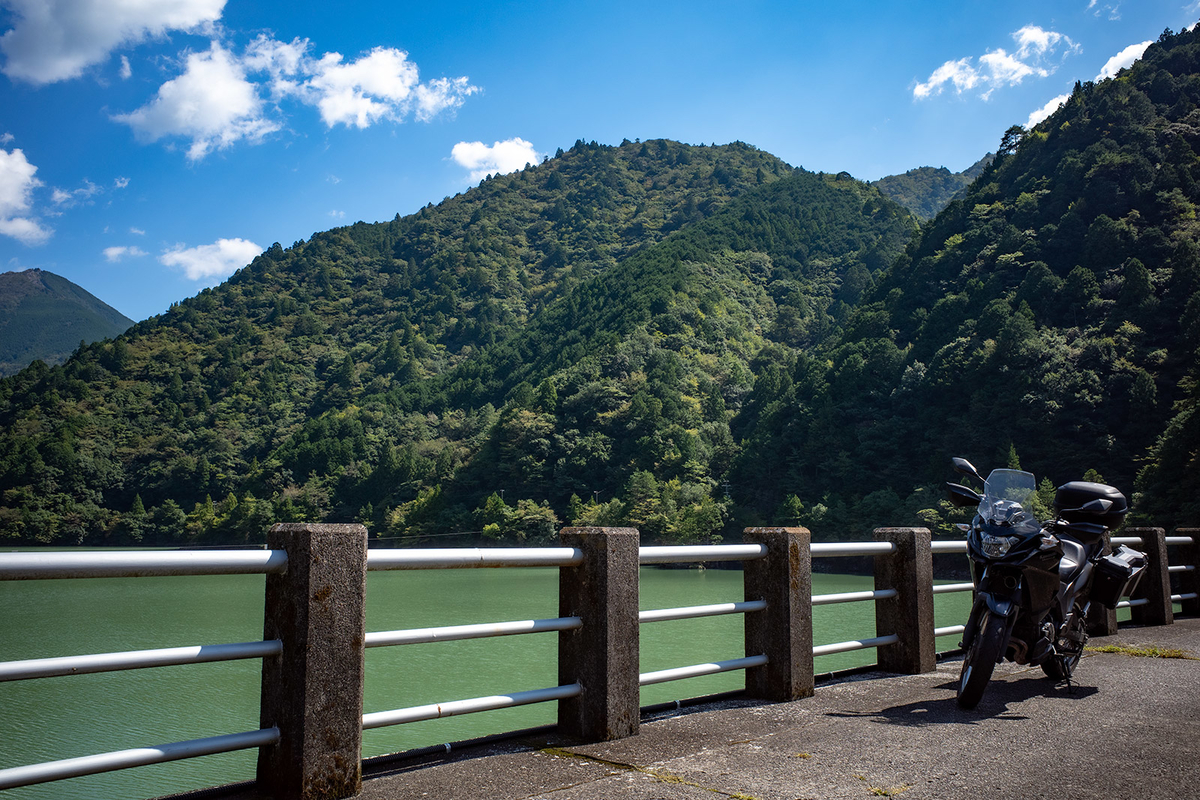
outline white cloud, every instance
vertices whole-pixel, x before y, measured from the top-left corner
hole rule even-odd
[[[316,59],[309,55],[310,40],[297,38],[286,44],[261,34],[248,46],[243,63],[249,73],[267,72],[271,96],[277,100],[292,97],[317,108],[327,126],[343,125],[365,128],[381,120],[401,121],[412,113],[418,121],[428,121],[443,111],[459,108],[467,97],[480,91],[466,77],[440,78],[421,84],[417,66],[402,49],[377,47],[358,59],[348,62],[341,53],[329,52]]]
[[[1094,80],[1099,81],[1116,76],[1120,70],[1129,67],[1144,54],[1145,50],[1152,44],[1153,39],[1130,45],[1123,49],[1107,61]]]
[[[122,80],[128,80],[132,75],[132,68],[129,60],[127,56],[123,55],[120,58],[121,66],[119,72],[119,74]]]
[[[1108,16],[1109,20],[1120,20],[1120,15],[1119,10],[1120,6],[1120,2],[1106,3],[1101,4],[1096,0],[1090,0],[1087,10],[1095,9],[1095,16],[1099,16],[1104,12],[1108,12]]]
[[[463,105],[465,98],[480,91],[478,87],[470,85],[466,76],[452,79],[441,78],[417,86],[417,108],[415,116],[420,121],[428,121],[446,109],[457,109]]]
[[[341,219],[345,218],[345,212],[340,210],[330,210],[329,215],[330,217],[336,219]]]
[[[301,77],[305,66],[310,60],[307,54],[311,46],[309,40],[296,38],[289,43],[280,42],[269,37],[262,33],[247,47],[243,60],[246,71],[253,73],[266,72],[270,78],[269,87],[272,95],[277,99],[301,93],[301,86],[297,79]]]
[[[1018,46],[1017,57],[1023,59],[1033,57],[1038,58],[1051,53],[1061,45],[1065,45],[1068,52],[1078,52],[1080,47],[1068,37],[1054,31],[1047,31],[1035,25],[1026,25],[1012,35]]]
[[[10,132],[6,132],[0,135],[0,146],[10,144],[15,138]]]
[[[163,84],[154,100],[129,114],[115,116],[114,120],[129,124],[142,139],[150,141],[177,136],[191,138],[188,160],[200,160],[212,150],[226,148],[243,139],[256,142],[280,128],[280,124],[265,117],[256,86],[247,80],[242,64],[216,42],[212,42],[209,52],[188,54],[184,74]]]
[[[1014,85],[1020,83],[1024,78],[1034,75],[1045,77],[1050,73],[1044,69],[1034,67],[1020,60],[1019,56],[1009,55],[1004,49],[997,49],[980,57],[979,62],[985,69],[987,75],[986,79],[992,86],[1001,85]]]
[[[195,162],[211,152],[243,140],[255,142],[282,128],[282,102],[292,100],[317,108],[327,128],[340,124],[362,129],[384,120],[401,122],[410,116],[424,122],[461,106],[465,98],[479,91],[466,77],[440,78],[421,84],[418,69],[403,50],[379,47],[351,62],[335,51],[314,59],[310,54],[311,44],[306,38],[283,42],[259,34],[239,57],[214,40],[207,52],[187,55],[184,74],[162,85],[155,99],[133,112],[112,119],[129,124],[142,139],[149,141],[178,136],[192,139],[187,157]],[[266,112],[264,97],[275,102],[274,118]]]
[[[518,137],[496,142],[492,145],[486,145],[479,141],[471,142],[460,142],[453,147],[451,155],[455,162],[471,171],[470,178],[472,182],[477,181],[489,174],[505,174],[522,168],[527,164],[538,164],[541,157],[531,143]]]
[[[338,53],[327,53],[316,63],[315,74],[306,86],[317,95],[316,104],[324,121],[330,128],[339,123],[364,128],[383,118],[394,116],[410,102],[410,97],[419,81],[417,66],[407,60],[407,53],[394,49],[375,48],[366,56],[347,64],[342,63],[343,56]]]
[[[107,261],[114,263],[121,261],[124,257],[143,257],[149,254],[135,246],[114,246],[103,249]]]
[[[327,53],[317,61],[301,61],[299,69],[312,75],[306,82],[297,85],[296,93],[306,102],[316,105],[325,124],[331,128],[337,124],[365,128],[381,120],[402,121],[411,113],[418,121],[427,122],[442,112],[460,107],[467,97],[479,91],[466,77],[435,79],[423,84],[419,80],[419,70],[403,50],[378,47],[353,62],[344,62],[340,53]]]
[[[0,235],[12,237],[25,244],[30,246],[42,244],[49,239],[53,231],[28,218],[18,217],[14,218],[0,218]]]
[[[159,258],[159,262],[167,266],[182,269],[189,279],[197,281],[212,279],[223,279],[251,261],[262,252],[263,248],[249,240],[237,239],[219,239],[216,243],[189,248],[179,245],[172,249],[164,252]]]
[[[74,190],[64,190],[56,187],[52,191],[52,201],[55,205],[69,208],[85,202],[95,195],[102,192],[102,188],[85,178],[82,187]]]
[[[0,235],[12,237],[27,245],[41,244],[51,237],[52,230],[41,225],[29,216],[33,189],[43,184],[35,177],[37,167],[29,163],[21,149],[9,151],[0,149]]]
[[[114,181],[114,188],[119,189],[124,189],[129,185],[130,181],[129,177],[119,176]]]
[[[913,88],[914,99],[922,99],[941,94],[947,86],[952,86],[959,95],[978,88],[982,97],[986,98],[998,88],[1019,84],[1027,77],[1047,77],[1057,69],[1054,59],[1060,59],[1079,51],[1079,46],[1064,34],[1046,30],[1034,25],[1028,25],[1011,34],[1018,48],[1012,54],[1002,48],[988,51],[976,59],[969,57],[945,62],[932,73],[927,81],[916,83]]]
[[[77,77],[87,68],[105,60],[113,50],[123,45],[134,45],[151,37],[164,35],[171,31],[195,31],[220,19],[226,0],[59,0],[4,0],[3,4],[11,10],[14,18],[13,27],[0,38],[0,49],[6,56],[3,72],[11,78],[41,85]]]
[[[1052,114],[1064,103],[1070,98],[1070,94],[1064,94],[1053,98],[1042,107],[1036,110],[1030,114],[1025,125],[1025,129],[1031,129]]]
[[[144,236],[145,234],[145,230],[134,227],[131,227],[129,230],[130,233],[135,235]]]

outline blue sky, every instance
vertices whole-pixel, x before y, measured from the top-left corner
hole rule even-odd
[[[1081,80],[1091,80],[1130,62],[1167,27],[1177,30],[1200,20],[1197,0],[1043,0],[1039,2],[764,2],[448,3],[189,0],[0,0],[0,271],[40,268],[65,276],[137,321],[222,280],[276,240],[285,246],[331,227],[407,214],[474,186],[484,173],[515,169],[583,139],[608,143],[665,137],[699,145],[741,140],[812,171],[846,171],[866,181],[927,164],[961,170],[995,147],[1006,127],[1035,119]]]

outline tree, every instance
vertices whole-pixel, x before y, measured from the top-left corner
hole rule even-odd
[[[182,541],[186,536],[187,516],[179,505],[173,500],[168,498],[155,508],[151,515],[152,524],[158,539],[165,541]]]
[[[140,494],[136,494],[129,512],[121,516],[121,530],[132,542],[140,542],[150,527],[150,521],[146,511]]]
[[[1013,125],[1006,130],[1002,137],[997,152],[997,158],[1008,156],[1015,153],[1027,133],[1021,125]]]
[[[789,526],[796,526],[800,525],[804,513],[805,507],[803,503],[796,494],[789,494],[779,508],[777,515],[781,522]]]

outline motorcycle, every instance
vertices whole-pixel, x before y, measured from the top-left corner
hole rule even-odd
[[[1146,565],[1145,555],[1123,545],[1113,553],[1108,546],[1109,531],[1119,526],[1129,508],[1124,495],[1109,485],[1076,480],[1058,487],[1054,502],[1055,518],[1044,523],[1037,521],[1029,504],[1037,488],[1032,473],[1008,469],[993,470],[985,481],[968,460],[953,458],[956,472],[976,478],[985,485],[982,495],[961,484],[946,483],[951,503],[960,507],[977,506],[977,514],[967,529],[968,557],[976,596],[960,643],[965,652],[957,693],[957,703],[966,710],[979,704],[997,663],[1006,659],[1019,664],[1039,665],[1050,679],[1070,681],[1088,640],[1086,618],[1094,602],[1114,609],[1120,597],[1132,593]]]

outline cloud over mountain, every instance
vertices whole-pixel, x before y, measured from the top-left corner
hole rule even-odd
[[[968,57],[947,61],[933,71],[927,81],[913,86],[913,97],[918,100],[940,95],[947,86],[952,86],[959,95],[978,88],[985,99],[996,89],[1021,83],[1027,77],[1045,78],[1054,73],[1062,58],[1079,50],[1079,46],[1066,35],[1034,25],[1027,25],[1011,34],[1017,49],[1011,53],[1003,48],[988,51],[977,58]]]

